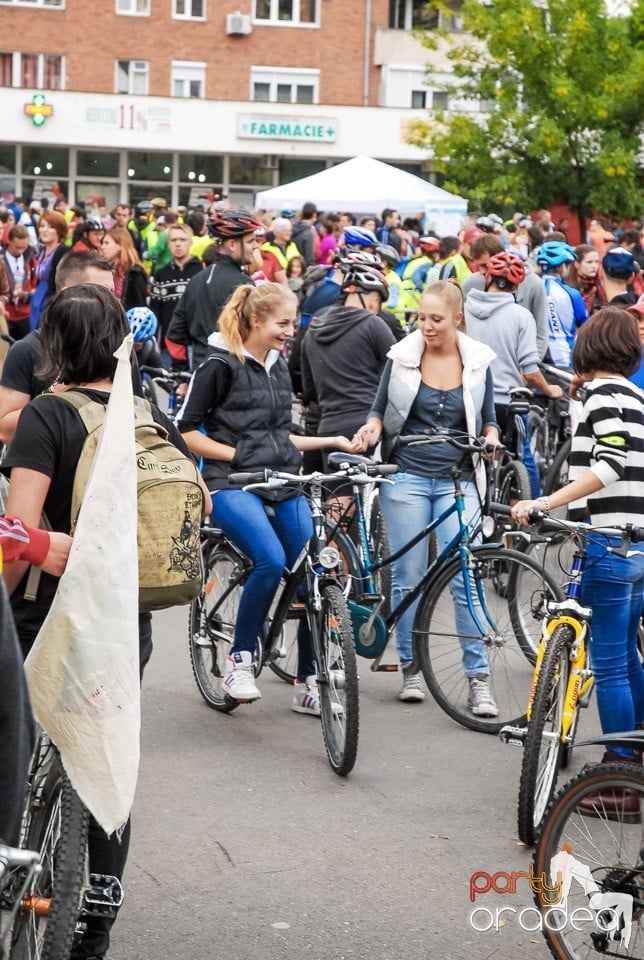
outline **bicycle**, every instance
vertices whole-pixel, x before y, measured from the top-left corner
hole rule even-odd
[[[644,771],[639,763],[601,762],[584,770],[560,789],[546,812],[533,858],[533,876],[546,878],[557,894],[567,890],[562,904],[546,903],[543,896],[535,894],[541,929],[552,956],[558,960],[571,960],[596,956],[641,958],[644,954],[644,837],[641,812],[644,795]],[[644,730],[628,733],[604,735],[588,740],[583,744],[600,744],[607,748],[624,747],[641,751],[644,746]],[[574,870],[569,888],[557,887],[557,869],[561,869],[569,857]],[[629,804],[624,791],[631,791]],[[558,882],[565,879],[563,869]]]
[[[358,675],[351,620],[345,597],[346,586],[341,576],[341,559],[339,551],[329,543],[322,502],[322,486],[328,479],[343,479],[347,473],[298,475],[269,470],[258,473],[230,474],[230,483],[244,484],[244,490],[274,490],[288,486],[309,487],[308,498],[311,505],[314,533],[308,547],[291,571],[287,571],[275,599],[264,636],[258,638],[254,658],[256,677],[265,664],[271,664],[282,656],[282,633],[285,623],[306,616],[311,633],[320,699],[322,732],[330,765],[338,775],[345,776],[353,769],[357,755],[359,724]],[[218,529],[205,527],[203,544],[205,577],[203,593],[191,605],[189,619],[189,637],[191,661],[197,685],[206,703],[215,710],[227,713],[239,706],[239,702],[228,695],[223,686],[225,663],[234,642],[234,628],[240,596],[250,571],[250,563]],[[296,595],[303,580],[306,584],[306,599],[300,603]]]
[[[183,400],[177,393],[177,388],[190,382],[192,374],[182,371],[170,371],[163,367],[159,368],[142,365],[140,369],[144,399],[153,404],[158,404],[155,386],[161,387],[168,394],[166,407],[164,411],[170,420],[174,421]]]
[[[593,609],[580,604],[581,581],[586,561],[586,545],[591,539],[622,535],[622,544],[618,547],[605,546],[607,551],[627,555],[630,544],[644,538],[644,532],[629,524],[622,527],[590,527],[586,524],[548,518],[537,513],[533,519],[545,531],[573,533],[576,545],[564,601],[547,603],[542,635],[538,650],[526,712],[527,726],[519,730],[510,728],[500,732],[503,741],[523,745],[523,751],[518,800],[518,835],[522,842],[532,845],[554,791],[559,770],[568,765],[574,744],[580,709],[588,706],[594,683],[586,642]]]
[[[9,914],[1,940],[9,942],[9,960],[65,960],[69,955],[75,934],[82,933],[84,920],[90,916],[114,916],[123,899],[123,891],[118,878],[90,873],[87,853],[88,813],[66,775],[58,751],[46,733],[39,731],[28,777],[20,840],[21,855],[12,854],[13,866],[0,889],[0,910]]]
[[[339,519],[328,534],[338,546],[352,580],[350,605],[357,653],[374,661],[371,670],[397,670],[395,665],[381,665],[383,653],[402,614],[420,597],[414,624],[414,660],[436,702],[453,719],[472,730],[496,734],[510,717],[521,717],[537,648],[535,625],[540,627],[545,599],[559,599],[561,595],[556,583],[535,562],[521,553],[496,544],[472,545],[480,525],[470,528],[465,509],[465,497],[460,485],[461,469],[453,467],[454,503],[392,555],[374,558],[359,497],[355,497],[355,518],[361,532],[361,553],[343,531]],[[377,578],[380,572],[412,548],[456,512],[460,531],[429,565],[421,580],[398,604],[385,612]],[[499,709],[499,717],[474,716],[468,708],[469,684],[463,668],[463,641],[483,642],[490,672],[490,685]],[[331,465],[345,464],[356,484],[387,482],[387,476],[378,477],[380,466],[357,456],[334,453],[328,458]],[[463,452],[480,454],[488,448],[484,441],[463,440],[444,434],[420,434],[398,439],[401,444],[449,442]],[[468,611],[476,632],[469,636],[458,630],[451,590],[456,577],[461,577]],[[501,578],[507,589],[498,589]]]
[[[538,395],[530,406],[528,425],[531,446],[537,466],[544,495],[548,495],[568,483],[568,462],[571,450],[573,427],[571,416],[575,408],[570,402],[562,404],[562,400],[552,400]],[[546,377],[556,380],[564,387],[569,387],[573,379],[573,373],[542,362],[539,367]],[[583,389],[579,394],[583,396]]]
[[[5,944],[21,905],[36,877],[42,870],[40,855],[37,851],[25,850],[0,844],[0,960],[6,960]],[[9,915],[7,921],[3,922],[2,915],[4,909]]]

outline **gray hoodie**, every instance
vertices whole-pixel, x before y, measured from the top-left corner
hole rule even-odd
[[[522,374],[538,371],[539,355],[536,340],[536,330],[534,318],[527,309],[517,304],[511,293],[490,293],[473,288],[465,301],[465,319],[467,332],[469,336],[490,346],[496,355],[491,365],[494,382],[494,396],[496,404],[507,405],[510,400],[509,392],[513,387],[526,386]]]

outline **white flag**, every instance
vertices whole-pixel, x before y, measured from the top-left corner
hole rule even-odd
[[[108,835],[125,824],[133,804],[138,773],[140,742],[140,700],[138,606],[137,497],[133,395],[129,357],[133,342],[130,334],[115,353],[118,363],[99,444],[81,507],[68,562],[50,609],[25,664],[34,715],[60,751],[64,768],[81,799]]]

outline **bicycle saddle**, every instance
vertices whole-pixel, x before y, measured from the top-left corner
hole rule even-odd
[[[371,458],[355,454],[350,454],[339,452],[333,452],[327,457],[329,465],[338,468],[343,464],[348,464],[351,466],[373,466],[374,462]]]

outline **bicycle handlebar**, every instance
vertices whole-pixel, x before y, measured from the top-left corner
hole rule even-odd
[[[606,527],[592,526],[586,523],[554,518],[538,510],[531,510],[527,520],[531,524],[539,524],[544,530],[559,531],[564,529],[584,535],[593,534],[599,536],[613,537],[620,536],[634,543],[644,542],[644,528],[628,523],[623,525]],[[492,502],[490,506],[491,512],[501,515],[511,517],[511,508],[505,504]]]
[[[148,374],[155,379],[167,383],[176,383],[189,382],[193,374],[182,371],[170,371],[165,368],[161,368],[142,365],[140,371]]]
[[[498,452],[504,452],[507,448],[502,444],[490,444],[483,438],[474,438],[467,436],[467,443],[450,434],[425,432],[418,434],[398,437],[397,444],[404,446],[428,443],[446,442],[461,451],[480,454]]]
[[[230,484],[247,486],[252,485],[275,488],[289,484],[303,485],[314,480],[323,484],[331,480],[363,476],[384,477],[398,472],[398,466],[394,464],[383,464],[366,462],[357,464],[347,463],[343,460],[339,470],[334,473],[326,474],[319,472],[308,474],[294,474],[266,469],[255,472],[237,472],[229,474],[227,479]]]

